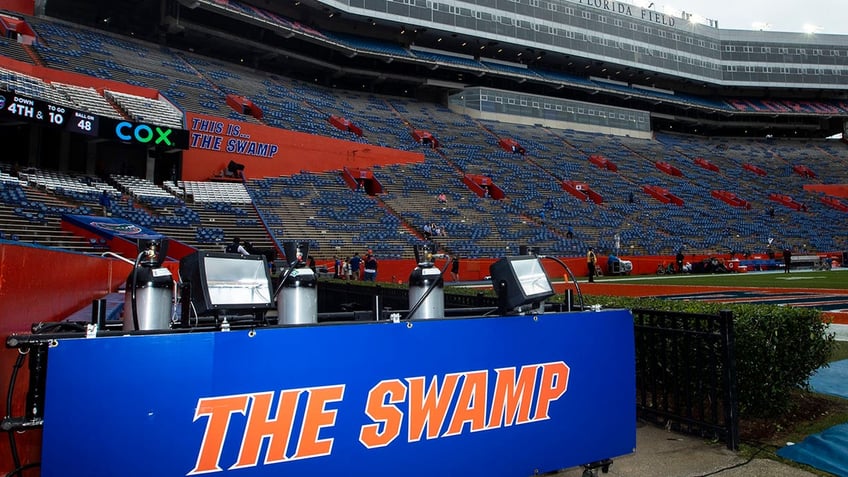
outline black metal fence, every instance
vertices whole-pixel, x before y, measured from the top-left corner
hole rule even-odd
[[[722,312],[719,316],[634,309],[634,317],[636,354],[637,412],[641,418],[681,432],[723,440],[730,449],[737,449],[739,444],[739,427],[737,407],[733,320],[731,312]],[[408,306],[408,289],[344,283],[322,283],[319,289],[319,312],[363,310],[362,319],[377,319],[374,310],[407,310]],[[497,307],[496,297],[481,294],[466,295],[445,293],[445,308]]]
[[[318,313],[329,313],[343,311],[351,311],[370,310],[374,314],[374,310],[378,309],[386,313],[395,310],[409,310],[408,288],[385,287],[378,285],[372,286],[346,282],[322,282],[318,288]],[[474,295],[445,293],[444,302],[447,309],[454,308],[497,307],[497,299],[493,296],[478,293]]]
[[[736,450],[739,444],[739,426],[737,408],[735,359],[734,352],[735,341],[732,312],[721,312],[718,316],[634,309],[636,350],[637,411],[640,417],[678,431],[723,440],[729,449]]]

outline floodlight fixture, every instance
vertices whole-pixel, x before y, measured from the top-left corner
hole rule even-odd
[[[414,244],[414,254],[417,265],[422,268],[428,268],[433,267],[437,248],[437,244],[430,242],[420,244]]]
[[[180,261],[180,274],[184,287],[185,298],[189,299],[197,316],[239,315],[264,311],[274,308],[273,293],[268,266],[264,255],[241,255],[199,251],[185,257]]]
[[[490,266],[490,274],[494,289],[498,297],[500,311],[504,313],[521,313],[537,307],[547,298],[556,294],[538,257],[531,255],[521,255],[502,258]]]
[[[289,241],[283,242],[282,246],[286,261],[289,267],[296,268],[301,268],[306,266],[309,253],[309,242],[298,242]]]
[[[166,237],[159,235],[149,235],[136,237],[137,250],[139,254],[139,266],[160,267],[167,257],[168,245],[169,243]]]
[[[233,175],[238,176],[243,173],[246,165],[230,160],[227,166],[227,171]]]
[[[519,255],[526,255],[539,256],[539,248],[534,246],[520,245],[519,248]]]

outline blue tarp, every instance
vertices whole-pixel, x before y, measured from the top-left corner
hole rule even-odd
[[[848,423],[832,427],[820,433],[809,436],[799,443],[779,449],[776,454],[783,458],[808,465],[834,474],[841,477],[848,477]],[[831,363],[829,367],[820,369],[810,380],[810,384],[813,390],[819,393],[833,395],[848,399],[848,360]]]
[[[842,424],[828,429],[821,433],[808,436],[800,443],[782,448],[777,451],[777,455],[783,458],[808,465],[834,474],[841,477],[848,477],[848,424]]]
[[[848,399],[848,360],[842,360],[830,364],[828,367],[819,369],[810,379],[810,384],[813,390],[818,393],[832,395]]]

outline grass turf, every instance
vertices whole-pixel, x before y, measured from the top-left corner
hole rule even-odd
[[[833,289],[848,290],[848,269],[827,271],[794,271],[788,274],[781,272],[766,272],[680,275],[661,276],[615,277],[607,277],[596,279],[600,282],[630,283],[642,285],[678,285],[764,288],[821,289]]]

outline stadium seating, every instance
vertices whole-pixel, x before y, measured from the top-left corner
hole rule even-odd
[[[79,110],[113,118],[123,119],[119,112],[102,96],[93,88],[60,83],[51,83],[52,87],[56,89],[60,94],[64,94],[71,101],[73,106]]]
[[[159,125],[168,126],[176,128],[184,128],[183,113],[172,105],[166,101],[147,98],[109,90],[104,90],[104,96],[112,100],[117,105],[133,120],[139,122],[150,122]]]
[[[161,186],[130,176],[112,175],[108,179],[37,169],[11,172],[11,159],[4,158],[0,181],[4,210],[15,222],[0,222],[0,231],[10,238],[22,222],[37,228],[54,226],[62,211],[99,213],[97,197],[104,189],[116,199],[113,212],[206,250],[219,250],[234,233],[266,247],[283,240],[308,240],[320,256],[346,255],[372,247],[382,257],[406,257],[423,238],[423,224],[436,223],[447,233],[434,239],[449,251],[468,257],[501,255],[530,244],[550,254],[579,255],[589,246],[612,252],[617,234],[624,254],[671,254],[681,248],[702,251],[763,251],[771,238],[820,250],[839,250],[845,214],[823,204],[802,188],[807,183],[847,182],[845,145],[831,142],[717,138],[657,134],[655,139],[640,139],[472,119],[441,106],[407,99],[330,89],[87,29],[38,18],[32,22],[44,41],[34,47],[47,66],[159,90],[164,100],[48,82],[12,70],[0,70],[0,88],[110,116],[182,127],[185,110],[425,154],[424,163],[375,167],[374,174],[387,191],[375,198],[349,189],[334,172],[250,179],[245,184],[198,181],[167,181]],[[488,73],[579,83],[588,88],[620,88],[613,84],[426,51],[394,49],[348,37],[315,34],[368,53],[410,57],[479,69]],[[506,192],[503,201],[478,197],[461,182],[465,174],[485,175]],[[231,0],[226,9],[278,27],[302,31],[307,28]],[[576,199],[561,189],[564,180],[583,181],[605,198],[602,205]],[[227,93],[248,97],[266,114],[261,121],[226,106]],[[683,206],[664,205],[642,192],[644,185],[664,188],[683,200]],[[710,195],[713,190],[729,190],[752,204],[750,209],[733,208]],[[804,213],[769,202],[771,193],[789,195],[809,206]],[[364,127],[364,137],[334,128],[327,120],[335,114]],[[435,151],[414,141],[409,129],[430,130],[442,144]],[[646,90],[637,94],[670,101],[701,102],[720,109],[717,102]],[[514,138],[527,150],[524,156],[499,149],[498,138]],[[596,168],[588,159],[597,153],[618,165],[618,171]],[[26,61],[18,46],[0,42],[0,54]],[[682,174],[670,177],[655,168],[657,160],[675,166]],[[797,164],[809,168],[817,177],[802,177],[792,171]],[[697,157],[716,165],[718,171],[707,170],[695,163]],[[748,163],[767,172],[761,177],[743,168]],[[15,232],[19,239],[30,240],[37,236]],[[435,199],[440,193],[448,198],[444,204]],[[574,230],[574,238],[564,236],[569,227]]]
[[[238,183],[220,182],[178,181],[178,186],[184,189],[184,195],[188,202],[199,203],[210,203],[249,204],[252,202],[251,198],[243,184]]]

